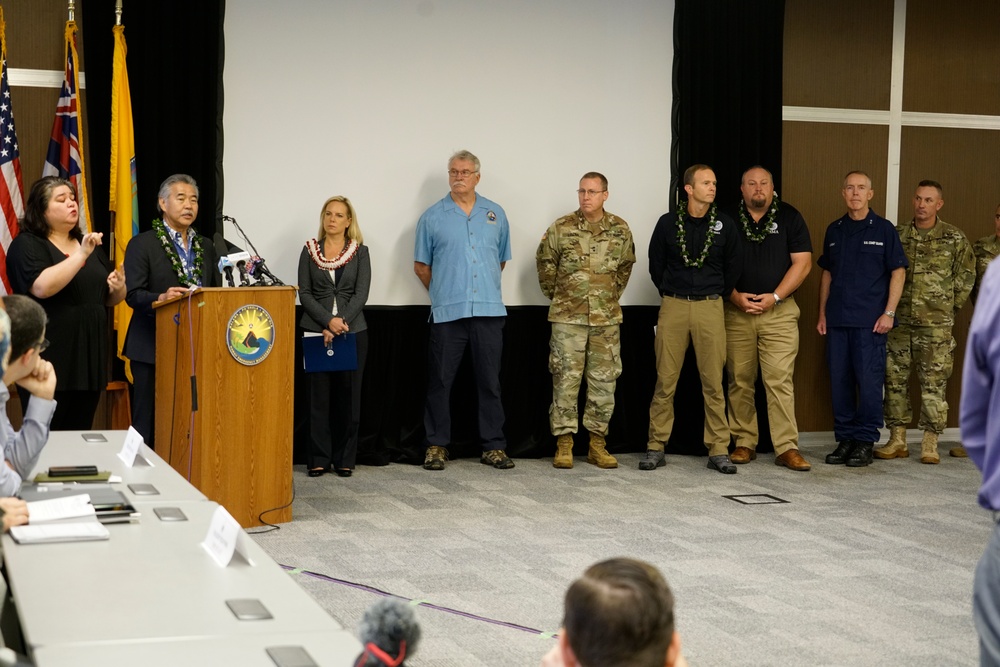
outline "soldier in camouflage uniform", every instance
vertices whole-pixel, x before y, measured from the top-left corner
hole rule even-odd
[[[607,180],[601,173],[589,172],[581,178],[578,192],[580,209],[553,222],[543,237],[535,254],[540,288],[551,301],[548,319],[552,324],[549,367],[553,377],[553,400],[550,410],[550,430],[557,438],[557,449],[553,464],[557,468],[573,468],[573,435],[578,429],[578,395],[582,378],[587,378],[587,396],[583,421],[591,436],[587,462],[603,468],[617,468],[617,460],[607,452],[605,438],[613,411],[616,381],[622,372],[619,331],[622,315],[619,299],[628,282],[635,259],[633,238],[626,221],[603,210],[608,197]]]
[[[955,343],[952,332],[956,314],[969,298],[975,280],[975,260],[972,248],[963,232],[936,216],[943,204],[941,184],[926,179],[919,183],[914,199],[914,219],[908,224],[899,226],[898,233],[909,263],[906,279],[896,314],[898,325],[888,334],[884,406],[885,424],[891,429],[888,443],[874,451],[874,456],[881,459],[904,458],[908,456],[906,430],[912,418],[909,394],[910,364],[915,362],[921,390],[921,411],[918,425],[924,432],[921,444],[921,463],[939,464],[938,437],[946,426],[948,407],[945,395],[947,382],[952,373]]]
[[[986,269],[991,261],[1000,254],[1000,205],[996,210],[994,219],[995,229],[995,233],[977,240],[973,246],[973,250],[976,260],[976,279],[972,294],[972,298],[974,303]]]

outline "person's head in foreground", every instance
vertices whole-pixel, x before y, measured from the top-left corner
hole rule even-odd
[[[674,615],[674,598],[662,574],[650,564],[630,558],[615,558],[594,564],[566,592],[563,627],[557,647],[550,654],[555,660],[543,664],[570,667],[672,667],[683,664],[680,654],[680,638],[675,630]]]

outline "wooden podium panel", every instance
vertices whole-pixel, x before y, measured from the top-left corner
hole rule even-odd
[[[155,440],[157,453],[209,498],[224,506],[243,527],[263,525],[258,516],[265,511],[267,523],[291,521],[292,471],[295,287],[201,288],[186,296],[156,304],[157,335]],[[261,352],[266,344],[268,352],[248,366],[239,362],[229,350],[230,320],[243,307],[252,305],[236,319],[237,350]],[[268,331],[259,309],[269,314],[274,328]],[[192,412],[192,386],[196,386],[197,410]],[[249,340],[250,348],[241,346]]]

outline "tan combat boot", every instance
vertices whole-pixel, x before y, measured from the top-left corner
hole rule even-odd
[[[967,458],[968,455],[964,447],[960,445],[955,447],[954,447],[949,450],[949,455],[953,457],[962,458]]]
[[[554,468],[573,468],[573,454],[572,452],[574,443],[573,434],[562,434],[557,437],[556,451],[553,463]]]
[[[876,448],[873,453],[874,457],[880,459],[907,458],[909,454],[906,442],[906,426],[893,426],[890,430],[890,437],[887,443],[883,446]]]
[[[921,446],[921,455],[920,459],[921,463],[930,464],[938,464],[940,460],[938,452],[938,434],[932,431],[924,431]]]
[[[604,436],[591,432],[590,435],[589,448],[587,462],[596,465],[600,468],[604,469],[617,468],[618,464],[617,459],[607,452],[606,448],[606,444]]]

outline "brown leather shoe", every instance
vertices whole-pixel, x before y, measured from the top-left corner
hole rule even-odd
[[[797,449],[790,449],[783,454],[775,458],[775,465],[783,466],[795,471],[810,471],[811,465],[802,457]]]
[[[730,461],[735,464],[744,464],[756,459],[757,456],[755,451],[747,447],[737,446],[730,456]]]

